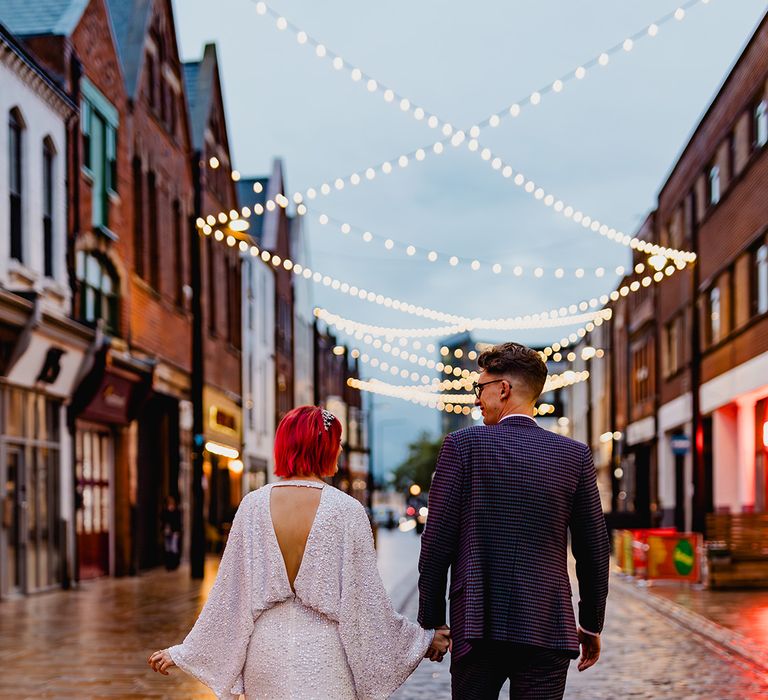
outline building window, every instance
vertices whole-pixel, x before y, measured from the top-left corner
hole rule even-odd
[[[23,200],[23,123],[17,110],[11,110],[9,117],[9,158],[10,228],[11,258],[21,261],[23,260],[22,240]]]
[[[754,312],[757,314],[768,312],[768,242],[764,242],[755,252],[754,257]]]
[[[146,58],[147,84],[147,97],[149,105],[154,111],[157,105],[156,94],[156,79],[155,60],[153,55],[148,53]]]
[[[665,376],[670,376],[679,370],[681,366],[681,344],[683,332],[682,325],[682,316],[678,316],[666,325],[665,332],[664,363]]]
[[[181,207],[179,200],[175,199],[173,203],[173,212],[174,242],[176,271],[176,279],[175,300],[177,305],[181,307],[183,304],[183,294],[185,282],[184,275],[184,260],[183,253],[184,249],[183,226],[183,221]]]
[[[134,157],[132,164],[132,170],[134,197],[134,268],[137,274],[142,277],[145,275],[144,248],[145,246],[144,218],[143,175],[141,161],[138,157]]]
[[[104,322],[104,330],[109,333],[116,334],[118,330],[118,286],[117,277],[108,262],[95,252],[78,251],[76,258],[76,274],[79,297],[79,320],[94,325],[100,321]]]
[[[116,126],[92,104],[84,101],[82,122],[83,138],[83,161],[92,181],[92,223],[94,227],[108,227],[109,195],[117,192],[117,133]]]
[[[708,320],[709,340],[710,344],[717,343],[721,338],[721,295],[719,287],[715,287],[709,292],[708,305]]]
[[[736,144],[735,135],[732,131],[728,137],[728,180],[729,186],[737,176],[736,168]]]
[[[711,205],[716,205],[720,200],[721,193],[720,180],[720,169],[718,165],[714,165],[710,168],[708,177],[709,191],[709,201]]]
[[[54,277],[53,254],[53,226],[54,204],[54,164],[55,154],[51,140],[46,138],[43,145],[43,236],[44,276],[49,277]]]
[[[754,144],[756,148],[763,148],[768,142],[768,102],[762,99],[756,106],[754,110],[753,117]]]
[[[159,289],[160,265],[159,255],[158,198],[156,176],[153,171],[149,171],[147,175],[147,187],[149,227],[148,235],[149,263],[149,282],[153,288]]]

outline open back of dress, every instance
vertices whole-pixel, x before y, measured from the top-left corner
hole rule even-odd
[[[311,482],[281,482],[275,485],[285,488],[272,489],[270,493],[270,516],[273,529],[283,558],[287,579],[295,593],[294,582],[300,570],[306,549],[306,545],[315,522],[321,499],[323,484]]]

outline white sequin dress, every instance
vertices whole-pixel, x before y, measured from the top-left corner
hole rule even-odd
[[[234,700],[244,693],[246,700],[375,700],[388,698],[416,668],[431,643],[435,631],[426,630],[395,612],[378,573],[371,529],[364,509],[357,500],[330,486],[324,486],[299,570],[292,590],[273,527],[269,507],[272,484],[246,495],[238,509],[213,588],[195,625],[182,643],[168,650],[176,665],[209,686],[219,699]],[[291,482],[292,485],[318,486],[317,482]]]

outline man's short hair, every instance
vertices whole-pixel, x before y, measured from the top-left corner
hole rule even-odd
[[[496,345],[481,353],[478,359],[478,365],[481,369],[495,375],[504,375],[517,378],[530,390],[530,395],[534,400],[540,396],[547,378],[547,368],[539,353],[531,348],[515,342],[508,342]]]

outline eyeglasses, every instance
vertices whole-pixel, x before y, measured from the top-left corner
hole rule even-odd
[[[486,382],[482,383],[474,382],[472,386],[473,386],[473,391],[478,399],[481,395],[482,391],[485,386],[498,382],[505,381],[504,379],[499,379],[497,380],[493,380]]]

